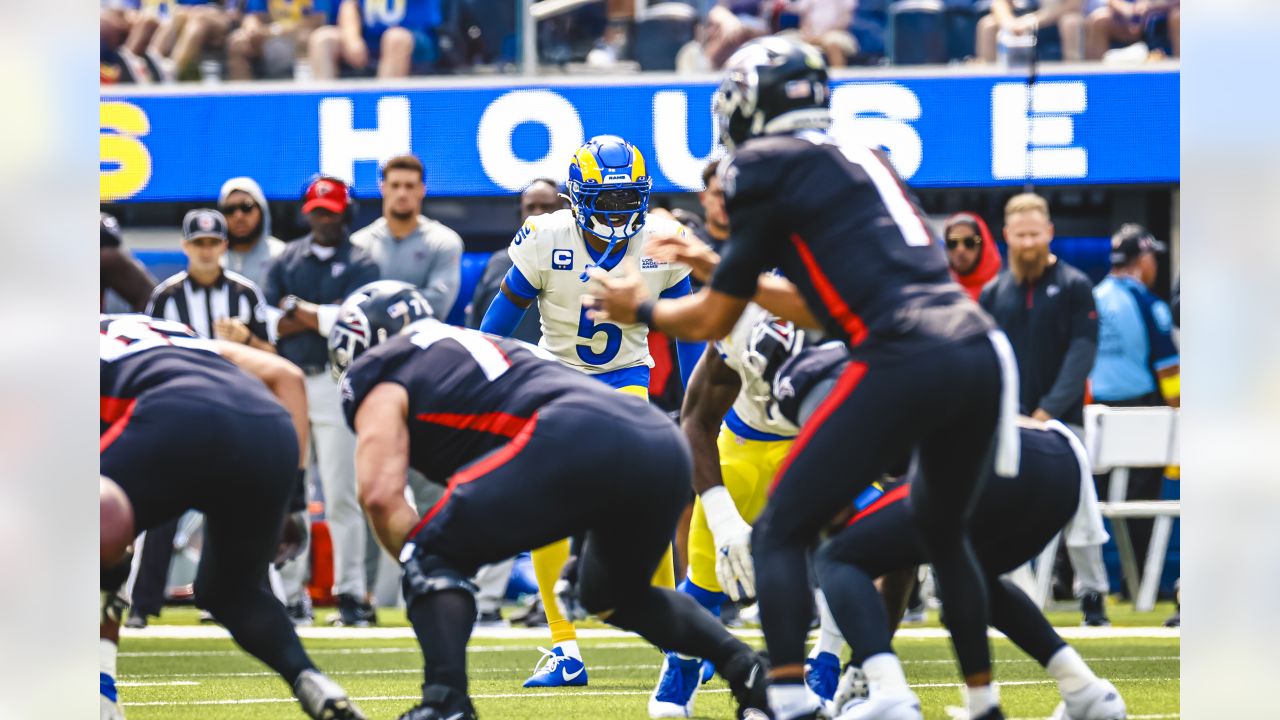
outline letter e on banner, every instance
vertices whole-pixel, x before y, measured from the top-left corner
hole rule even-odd
[[[1074,115],[1083,113],[1087,106],[1087,89],[1084,82],[1040,82],[1035,85],[1030,104],[1026,83],[998,83],[993,87],[991,96],[992,118],[991,130],[992,176],[1000,180],[1085,178],[1088,174],[1088,156],[1085,148],[1074,146]]]

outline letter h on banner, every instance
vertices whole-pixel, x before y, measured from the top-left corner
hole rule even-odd
[[[1087,90],[1084,82],[1042,82],[1035,85],[1028,104],[1028,86],[1024,83],[1000,83],[993,86],[991,99],[992,115],[991,133],[992,161],[992,176],[998,180],[1014,180],[1048,178],[1085,178],[1088,174],[1088,158],[1086,148],[1074,146],[1074,121],[1070,115],[1082,114],[1087,108]]]
[[[354,164],[358,161],[375,161],[380,165],[393,156],[411,152],[410,102],[406,96],[382,97],[377,102],[377,126],[370,129],[358,129],[354,127],[354,107],[351,98],[330,97],[319,101],[320,172],[354,183]]]

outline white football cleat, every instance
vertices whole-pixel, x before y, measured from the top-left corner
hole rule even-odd
[[[1063,701],[1055,710],[1050,720],[1125,720],[1127,713],[1125,704],[1118,691],[1112,683],[1102,678],[1078,691],[1063,695]]]
[[[852,701],[864,702],[868,696],[868,686],[865,674],[860,667],[849,665],[845,669],[839,679],[833,698],[828,706],[830,715],[836,716],[848,709]]]
[[[880,690],[872,692],[866,700],[855,698],[846,703],[834,720],[923,720],[920,702],[914,693],[908,689],[891,692]]]

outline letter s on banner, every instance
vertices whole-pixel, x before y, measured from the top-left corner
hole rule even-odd
[[[517,90],[502,94],[486,108],[480,120],[477,135],[477,146],[482,167],[487,176],[497,185],[509,191],[520,191],[533,180],[543,176],[563,181],[572,155],[584,141],[583,127],[577,111],[566,98],[550,90]],[[542,159],[527,161],[515,156],[512,146],[512,135],[517,126],[529,122],[544,125],[550,138],[547,154]]]
[[[111,202],[127,199],[138,193],[147,185],[152,173],[151,156],[146,146],[139,138],[148,134],[151,130],[148,117],[142,109],[135,105],[124,102],[100,102],[100,165],[117,165],[116,169],[101,169],[100,174],[100,201]]]
[[[832,135],[841,142],[875,148],[884,147],[895,169],[904,180],[910,180],[919,169],[923,159],[923,145],[919,134],[910,123],[919,120],[922,114],[920,101],[913,91],[899,83],[848,83],[834,89],[831,98],[831,108],[833,119]]]

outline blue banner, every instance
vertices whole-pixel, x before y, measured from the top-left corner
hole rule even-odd
[[[377,164],[398,153],[413,152],[425,162],[428,192],[436,196],[484,196],[513,193],[538,176],[563,180],[572,151],[588,136],[605,133],[620,134],[641,148],[658,192],[698,190],[702,167],[716,151],[709,82],[481,86],[471,82],[428,82],[410,87],[358,86],[331,91],[275,86],[271,92],[250,87],[226,92],[210,89],[103,94],[100,105],[101,198],[104,202],[211,201],[226,178],[252,175],[271,199],[296,199],[309,177],[320,171],[354,181],[357,196],[377,196]],[[833,133],[842,139],[884,148],[903,177],[915,188],[1016,186],[1030,179],[1042,185],[1173,183],[1179,182],[1179,74],[1175,71],[1140,71],[1128,73],[1044,75],[1030,88],[1022,77],[945,75],[938,77],[862,76],[832,82]]]

